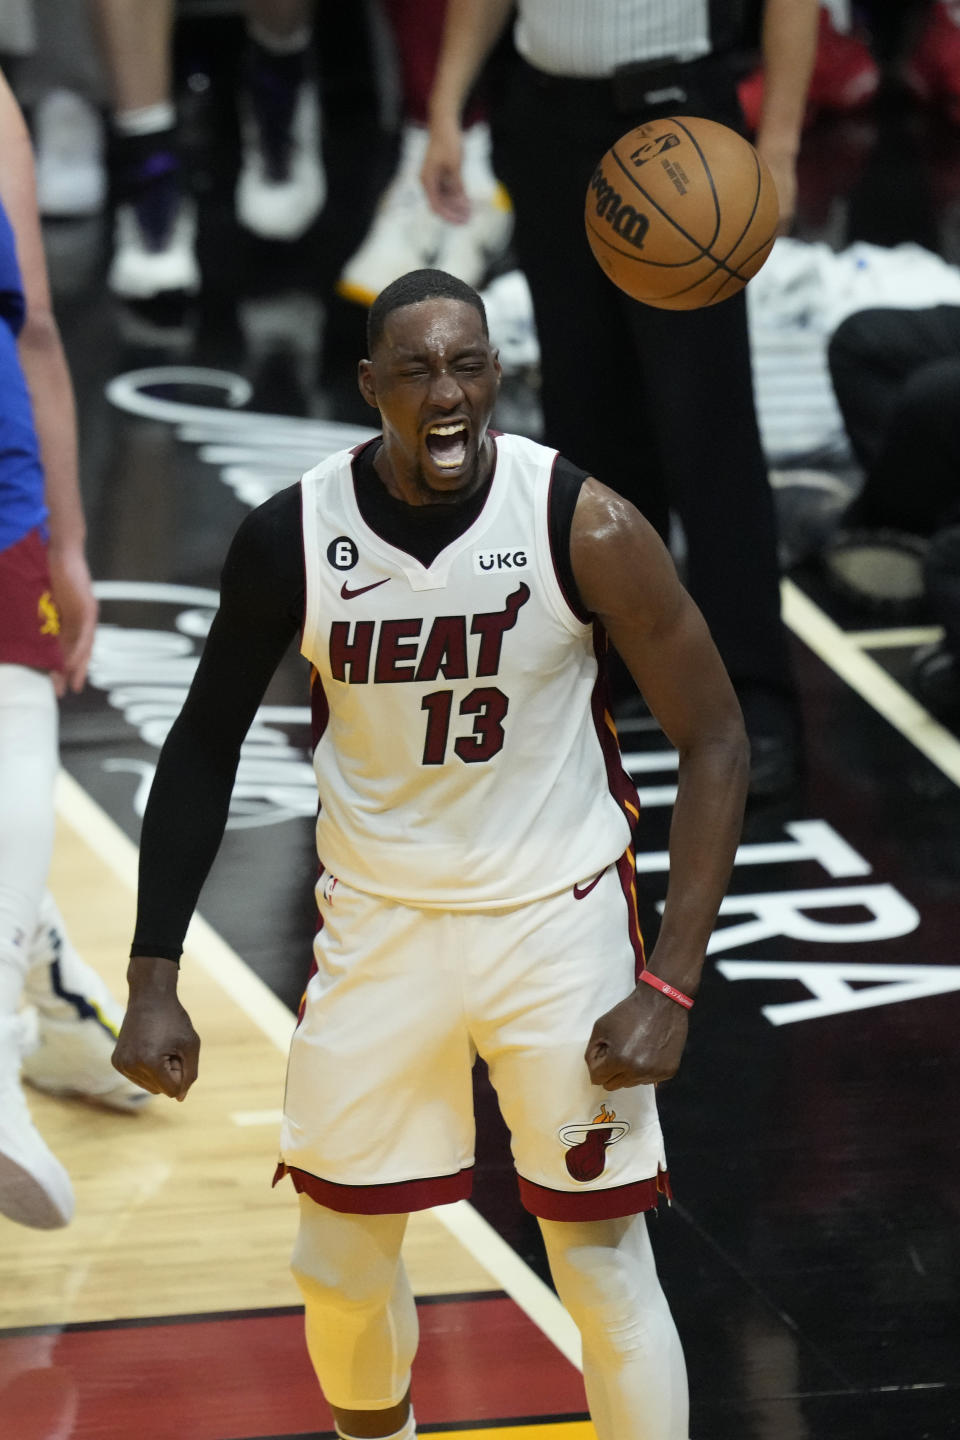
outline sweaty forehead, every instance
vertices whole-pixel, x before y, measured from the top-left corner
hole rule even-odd
[[[473,345],[485,345],[487,341],[481,317],[477,309],[467,302],[448,298],[433,298],[399,307],[386,316],[381,344],[389,351],[411,353],[443,353]]]

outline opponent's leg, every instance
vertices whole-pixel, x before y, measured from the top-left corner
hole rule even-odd
[[[239,223],[264,239],[292,241],[303,236],[325,204],[327,185],[321,154],[321,109],[312,48],[312,5],[309,0],[247,0],[247,45],[240,107],[242,152],[235,199]]]
[[[114,250],[107,278],[108,288],[126,300],[147,301],[164,295],[197,293],[200,286],[200,273],[195,251],[196,212],[183,177],[177,135],[172,60],[175,0],[93,0],[93,12],[111,92],[113,130],[110,165],[117,200],[114,230]]]
[[[416,1430],[409,1399],[410,1369],[419,1336],[414,1300],[400,1255],[407,1215],[358,1215],[335,1212],[301,1194],[299,1228],[292,1259],[292,1271],[304,1298],[307,1346],[318,1380],[333,1412],[339,1435],[357,1440],[414,1440]]]
[[[73,945],[59,909],[48,890],[42,898],[28,952],[29,965],[24,986],[25,1002],[35,1009],[39,1044],[23,1058],[23,1075],[33,1086],[50,1094],[81,1097],[111,1109],[132,1112],[142,1109],[152,1098],[148,1092],[128,1080],[112,1067],[111,1059],[123,1017],[123,1006],[117,1002],[102,978],[82,958]]]
[[[53,789],[57,768],[57,709],[53,684],[48,674],[22,665],[0,664],[0,1013],[11,1014],[18,1010],[29,963],[29,947],[49,869],[54,833]]]
[[[22,665],[0,664],[0,1213],[19,1223],[39,1228],[52,1228],[68,1223],[74,1211],[74,1198],[68,1174],[47,1147],[30,1117],[20,1082],[22,1056],[33,1041],[27,1017],[19,1012],[29,960],[29,948],[49,866],[54,830],[53,788],[57,765],[57,708],[50,675]]]
[[[684,1357],[672,1315],[660,1285],[643,1213],[624,1219],[583,1222],[540,1221],[553,1278],[561,1300],[582,1333],[583,1369],[591,1417],[600,1440],[688,1440],[688,1396]]]

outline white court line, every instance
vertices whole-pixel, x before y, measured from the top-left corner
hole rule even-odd
[[[943,628],[939,626],[903,627],[884,630],[851,631],[845,632],[850,642],[865,650],[884,648],[905,648],[933,644],[939,642],[943,637]]]
[[[632,775],[648,774],[669,770],[676,770],[679,766],[679,754],[675,749],[670,748],[651,751],[642,751],[638,752],[622,750],[621,757],[624,768]]]
[[[266,1126],[279,1127],[282,1122],[283,1112],[279,1109],[266,1109],[262,1110],[233,1112],[230,1117],[232,1122],[237,1126],[243,1128]]]
[[[637,786],[637,794],[643,809],[671,807],[676,800],[677,790],[676,786],[645,787]]]
[[[582,1369],[580,1334],[576,1326],[550,1287],[542,1281],[468,1201],[462,1200],[452,1204],[435,1208],[432,1213],[447,1229],[490,1273],[500,1285],[575,1367]]]
[[[185,947],[196,961],[230,996],[247,1016],[284,1052],[288,1048],[295,1026],[295,1017],[268,987],[206,921],[195,914],[187,932]],[[58,776],[56,798],[57,811],[83,838],[125,885],[135,893],[137,885],[138,849],[125,833],[67,772],[61,770]]]
[[[553,1291],[528,1266],[466,1200],[433,1209],[432,1214],[497,1281],[502,1289],[576,1367],[580,1368],[580,1340],[575,1326]],[[190,959],[196,961],[280,1051],[286,1054],[295,1025],[294,1015],[207,922],[195,914],[184,942]],[[55,805],[61,818],[74,829],[128,889],[137,892],[138,849],[126,834],[65,770],[59,771]],[[232,1117],[237,1125],[267,1123],[262,1112],[238,1112]]]
[[[955,783],[960,785],[960,740],[940,724],[816,605],[790,579],[781,582],[783,616],[786,623],[832,670]]]

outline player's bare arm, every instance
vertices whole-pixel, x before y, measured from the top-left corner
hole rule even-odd
[[[817,0],[764,0],[762,35],[764,94],[755,143],[773,176],[779,201],[781,234],[789,233],[796,205],[796,165],[809,85],[816,53],[820,8]]]
[[[60,616],[65,669],[53,675],[57,694],[83,689],[94,639],[98,609],[85,556],[86,529],[79,484],[75,400],[66,358],[52,305],[42,233],[38,216],[31,139],[20,108],[4,77],[0,76],[0,199],[13,228],[26,305],[26,319],[18,339],[18,353],[27,382],[44,469],[44,492],[49,514],[48,560],[55,599]]]
[[[659,939],[648,961],[651,972],[689,997],[696,996],[707,944],[733,864],[740,833],[748,778],[749,750],[740,710],[731,684],[699,610],[680,583],[667,549],[637,509],[592,478],[583,486],[571,530],[571,561],[582,601],[601,621],[666,735],[679,752],[679,780],[670,833],[670,878]],[[687,1033],[687,1010],[643,983],[631,996],[596,1022],[586,1055],[593,1080],[608,1089],[669,1079],[678,1068]]]
[[[430,141],[420,176],[431,206],[447,220],[461,224],[469,218],[470,204],[463,184],[461,115],[467,97],[493,47],[506,26],[513,8],[512,0],[449,0],[446,9],[442,39],[429,102]]]
[[[113,1057],[114,1067],[148,1092],[183,1100],[198,1074],[200,1040],[177,994],[178,965],[166,957],[137,956],[130,959],[127,974],[129,997],[125,1016]]]

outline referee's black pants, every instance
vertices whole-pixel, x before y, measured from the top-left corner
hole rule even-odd
[[[634,503],[666,539],[671,508],[679,515],[687,542],[686,584],[704,615],[743,703],[756,690],[786,697],[792,693],[786,638],[780,617],[775,517],[755,414],[744,295],[697,312],[664,312],[632,301],[612,284],[590,253],[585,234],[584,207],[587,184],[601,155],[622,134],[651,115],[621,112],[606,81],[553,80],[519,62],[493,118],[496,168],[511,194],[516,214],[515,251],[531,288],[541,352],[544,441]],[[724,102],[712,103],[708,118],[740,126],[732,79]]]

